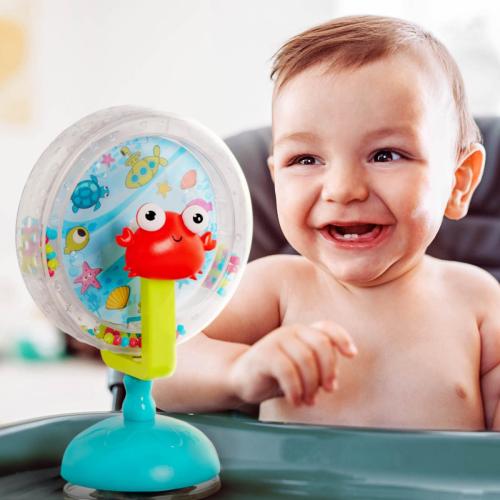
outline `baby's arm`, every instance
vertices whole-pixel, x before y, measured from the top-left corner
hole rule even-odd
[[[234,296],[215,321],[201,333],[178,347],[176,372],[170,377],[158,380],[154,382],[153,393],[157,404],[160,408],[170,411],[213,411],[239,407],[244,403],[237,398],[230,384],[228,373],[233,362],[253,344],[267,333],[280,325],[280,306],[279,301],[281,257],[267,257],[249,264]]]
[[[280,326],[282,317],[281,312],[290,285],[287,276],[293,275],[294,265],[300,257],[282,256],[271,256],[254,262],[249,265],[234,297],[215,321],[202,333],[179,347],[177,369],[173,376],[155,382],[153,391],[158,407],[170,411],[214,411],[256,404],[267,399],[284,395],[292,403],[299,404],[303,402],[311,404],[319,387],[329,390],[335,390],[337,352],[346,357],[353,357],[357,352],[348,334],[338,325],[323,320],[309,325],[296,324]]]
[[[481,338],[481,387],[486,428],[492,430],[500,431],[500,286],[496,280],[492,276],[484,274],[483,291],[479,296],[483,307],[482,316],[479,327]]]

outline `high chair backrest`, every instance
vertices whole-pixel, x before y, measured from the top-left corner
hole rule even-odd
[[[473,197],[468,215],[460,221],[451,221],[445,218],[438,234],[430,246],[427,253],[439,258],[467,262],[483,268],[492,273],[500,282],[500,118],[492,117],[476,119],[482,134],[487,154],[486,166],[482,180]],[[243,132],[228,138],[226,142],[237,158],[245,173],[251,194],[254,216],[254,232],[250,260],[276,253],[295,253],[282,234],[277,217],[273,183],[266,165],[271,143],[271,127],[264,127]]]

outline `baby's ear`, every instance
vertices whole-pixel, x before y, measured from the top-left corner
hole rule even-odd
[[[466,215],[473,194],[481,179],[483,173],[486,155],[484,147],[478,143],[473,143],[469,149],[461,158],[460,162],[455,170],[454,177],[454,184],[445,212],[445,216],[450,219],[456,220],[460,219]]]
[[[269,155],[267,159],[267,163],[270,174],[274,183],[274,159],[272,155]]]

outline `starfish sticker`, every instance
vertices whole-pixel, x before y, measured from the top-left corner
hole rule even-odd
[[[98,289],[101,288],[101,285],[97,279],[96,276],[102,272],[102,268],[91,268],[86,260],[84,261],[82,267],[82,274],[75,279],[73,283],[78,283],[82,285],[81,290],[82,295],[86,292],[91,285],[92,286]]]
[[[101,164],[102,163],[108,167],[113,163],[115,162],[115,160],[112,155],[108,154],[104,154],[101,160]]]
[[[164,199],[171,190],[172,190],[169,184],[165,182],[160,182],[162,183],[157,183],[157,189],[158,187],[157,194],[160,194]]]

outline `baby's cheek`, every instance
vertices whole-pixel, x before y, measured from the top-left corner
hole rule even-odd
[[[432,240],[437,233],[442,221],[445,208],[445,204],[437,192],[430,190],[421,193],[413,199],[408,211],[410,220],[415,231],[422,237]]]
[[[304,200],[300,195],[300,191],[287,189],[276,189],[276,194],[277,210],[280,226],[284,235],[287,240],[298,252],[303,253],[305,244],[308,237],[307,224],[308,207]]]
[[[280,225],[286,237],[288,231],[293,228],[294,225],[297,221],[297,208],[293,202],[292,195],[287,193],[282,190],[276,189],[276,196],[277,212]]]

